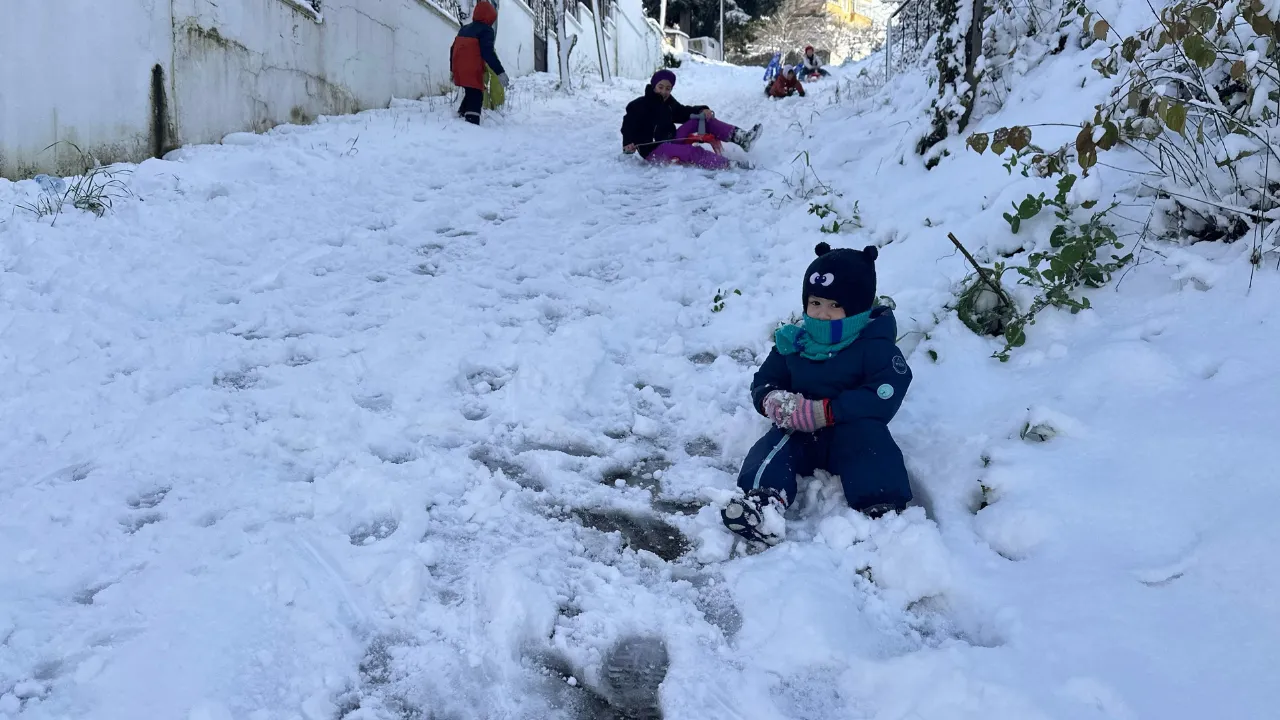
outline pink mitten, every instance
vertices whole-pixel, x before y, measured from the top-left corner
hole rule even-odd
[[[814,432],[832,424],[830,415],[829,400],[810,400],[798,395],[797,400],[788,420],[791,429],[806,432]]]
[[[796,396],[792,393],[780,390],[776,390],[767,394],[762,404],[766,416],[777,426],[786,429],[795,403]]]

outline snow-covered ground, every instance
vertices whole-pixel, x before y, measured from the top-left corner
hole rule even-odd
[[[950,230],[976,249],[1017,246],[999,213],[1036,184],[962,148],[932,173],[902,152],[930,89],[918,75],[896,78],[884,96],[823,80],[806,99],[764,100],[757,70],[685,65],[675,95],[711,105],[729,122],[766,124],[754,173],[649,167],[618,152],[621,109],[639,83],[554,95],[545,76],[517,82],[506,115],[467,127],[443,101],[415,103],[195,148],[130,168],[133,193],[102,219],[72,211],[51,222],[8,207],[37,198],[37,184],[0,182],[0,549],[0,718],[31,720],[385,720],[614,717],[654,681],[665,718],[988,720],[1270,717],[1280,700],[1273,674],[1280,635],[1279,487],[1268,442],[1280,423],[1273,369],[1279,280],[1268,268],[1249,281],[1248,247],[1212,245],[1152,250],[1119,284],[1093,294],[1095,311],[1045,316],[1007,365],[945,310],[967,268],[945,237]],[[801,272],[824,235],[799,194],[801,175],[829,184],[859,206],[863,226],[837,238],[845,246],[881,245],[880,291],[893,297],[916,379],[893,429],[908,456],[921,506],[874,523],[844,508],[836,482],[818,477],[790,523],[787,543],[759,555],[738,557],[716,518],[747,448],[767,426],[750,408],[747,387],[777,322],[799,310]],[[1088,107],[1106,87],[1080,86],[1091,52],[1073,51],[1034,74],[980,130],[1038,118],[1047,108]],[[1020,439],[1027,423],[1055,428],[1047,443]],[[654,678],[623,674],[639,658],[656,666]]]

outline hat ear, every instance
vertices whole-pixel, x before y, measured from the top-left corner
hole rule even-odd
[[[815,248],[815,254],[820,257],[826,254],[832,250],[829,244],[825,242],[820,242]]]
[[[862,252],[866,257],[868,261],[873,262],[877,259],[878,255],[878,248],[875,246],[866,246]]]

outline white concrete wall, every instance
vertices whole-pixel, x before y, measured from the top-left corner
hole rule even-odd
[[[679,30],[668,28],[665,33],[665,42],[673,51],[682,53],[689,51],[689,36],[683,32]]]
[[[710,59],[719,61],[723,60],[723,52],[717,39],[709,37],[698,37],[689,39],[689,51]]]
[[[173,0],[173,68],[176,128],[183,143],[215,142],[232,130],[263,130],[282,122],[308,122],[321,114],[340,114],[387,105],[392,97],[416,97],[436,93],[450,85],[449,49],[459,24],[432,5],[421,0],[324,0],[322,20],[291,0]]]
[[[495,27],[496,33],[495,50],[509,76],[514,77],[534,73],[534,57],[533,38],[534,18],[532,10],[521,0],[501,0],[499,7],[498,20]]]
[[[77,174],[84,169],[78,152],[65,142],[45,151],[46,147],[62,141],[75,144],[104,163],[146,157],[151,148],[151,83],[153,66],[161,63],[167,76],[172,49],[168,0],[139,0],[104,2],[97,0],[0,0],[0,177],[26,177],[39,172]]]
[[[599,52],[597,48],[594,17],[590,7],[580,2],[577,6],[576,19],[578,24],[580,37],[570,61],[571,72],[577,77],[584,77],[589,75],[596,80],[601,80],[599,57]]]
[[[73,142],[99,162],[136,161],[183,144],[216,142],[233,131],[261,131],[284,122],[308,122],[318,116],[387,106],[392,97],[413,98],[452,90],[448,54],[459,24],[434,0],[324,0],[320,17],[299,0],[0,0],[0,176],[18,178],[42,172],[70,175],[84,170],[80,155],[63,141]],[[605,46],[615,75],[646,79],[661,62],[660,32],[644,15],[640,0],[620,0],[615,17],[606,21]],[[525,75],[533,70],[533,15],[525,0],[500,0],[496,48],[511,76]],[[568,21],[570,32],[580,36],[571,60],[574,79],[600,75],[591,11],[581,4]],[[159,66],[163,113],[157,114],[152,90],[153,69]],[[551,73],[558,72],[554,38],[548,53]]]
[[[657,24],[645,16],[641,0],[618,0],[615,15],[604,22],[606,54],[614,75],[634,79],[647,79],[662,63],[662,36]],[[570,35],[580,36],[570,58],[570,73],[575,83],[588,76],[598,80],[600,75],[593,16],[590,6],[579,3],[576,14],[567,15],[566,22]],[[549,40],[548,72],[558,74],[558,54],[554,37]]]
[[[640,0],[617,0],[617,8],[611,29],[613,36],[615,71],[618,76],[636,79],[647,79],[662,63],[662,36],[656,21],[646,17]]]

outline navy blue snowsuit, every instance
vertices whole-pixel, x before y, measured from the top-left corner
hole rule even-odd
[[[764,415],[763,400],[773,389],[799,393],[810,399],[829,399],[834,424],[814,433],[790,432],[774,427],[752,447],[739,475],[737,485],[745,491],[760,488],[784,490],[788,504],[797,498],[797,476],[811,476],[816,468],[840,476],[848,504],[858,510],[886,502],[901,510],[912,497],[903,457],[887,426],[901,405],[913,375],[896,343],[897,322],[888,307],[874,310],[870,322],[851,345],[825,361],[810,360],[798,354],[782,355],[775,347],[755,375],[751,390],[754,407]]]

